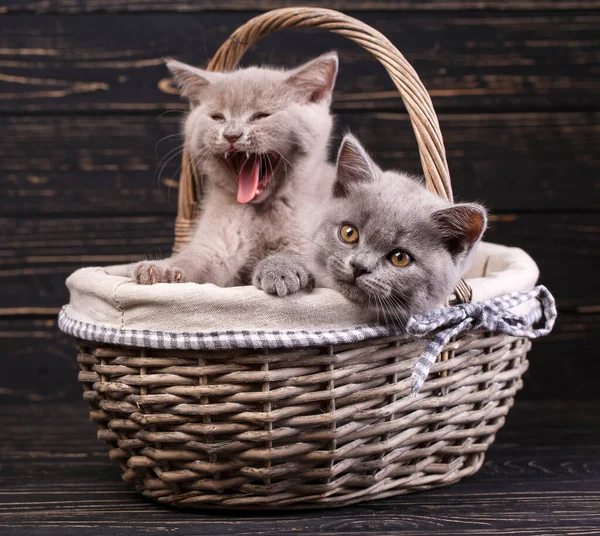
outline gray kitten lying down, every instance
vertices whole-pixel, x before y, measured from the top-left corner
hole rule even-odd
[[[191,111],[185,122],[185,135],[193,162],[204,178],[204,194],[198,226],[189,245],[173,257],[160,261],[144,261],[133,266],[131,276],[140,284],[187,281],[199,283],[212,283],[224,287],[250,283],[253,269],[258,261],[275,252],[298,253],[305,249],[298,237],[306,235],[316,207],[329,197],[335,176],[334,167],[326,161],[332,121],[329,109],[338,65],[337,54],[328,53],[292,70],[251,67],[227,73],[209,72],[175,61],[169,61],[168,65],[184,95],[190,101]]]
[[[318,219],[309,248],[301,258],[278,253],[263,260],[257,267],[253,280],[254,285],[271,294],[285,295],[303,288],[313,274],[317,285],[335,289],[359,305],[376,313],[381,321],[403,325],[410,316],[443,305],[467,268],[470,258],[486,227],[486,210],[478,204],[451,204],[428,191],[421,182],[401,172],[380,170],[355,137],[349,135],[344,138],[339,151],[333,197]]]

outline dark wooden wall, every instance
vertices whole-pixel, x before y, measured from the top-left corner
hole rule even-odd
[[[5,0],[0,7],[0,322],[1,356],[0,401],[41,401],[80,398],[72,342],[56,331],[56,313],[68,298],[63,279],[79,266],[133,261],[147,254],[166,255],[170,251],[177,194],[178,158],[168,158],[179,142],[177,134],[185,105],[174,92],[161,58],[169,56],[202,65],[232,30],[259,11],[295,3],[274,0],[131,0]],[[439,115],[458,197],[483,201],[494,211],[488,240],[524,247],[539,262],[543,282],[555,293],[562,314],[553,335],[535,345],[523,397],[571,399],[597,397],[600,363],[595,339],[600,323],[599,238],[600,4],[597,0],[491,0],[315,1],[309,3],[345,10],[386,34],[414,65],[432,96]],[[352,128],[383,165],[419,170],[415,141],[399,98],[384,71],[365,51],[339,37],[314,31],[291,31],[269,37],[247,56],[246,61],[292,65],[332,48],[340,51],[341,69],[335,99],[339,129]],[[584,370],[583,378],[573,379],[575,370]]]

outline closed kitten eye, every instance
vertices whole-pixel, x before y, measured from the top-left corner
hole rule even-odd
[[[359,233],[357,228],[351,225],[347,224],[343,224],[339,230],[339,236],[341,240],[347,243],[354,243],[358,242],[359,238]]]
[[[406,253],[400,250],[395,250],[388,255],[388,258],[392,264],[398,267],[404,267],[410,264],[411,260],[410,256]]]
[[[263,119],[268,117],[272,114],[261,112],[257,113],[256,113],[251,116],[250,121],[253,121]]]
[[[217,122],[224,122],[225,120],[225,118],[223,114],[217,113],[218,114],[213,114],[209,117],[212,117],[210,118]]]

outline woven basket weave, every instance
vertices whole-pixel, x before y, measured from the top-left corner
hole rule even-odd
[[[111,459],[120,462],[124,479],[149,498],[180,507],[285,508],[338,506],[448,485],[476,472],[522,385],[521,377],[527,368],[528,340],[471,330],[447,345],[417,397],[411,396],[410,373],[425,344],[408,337],[379,338],[347,345],[278,350],[181,351],[109,346],[79,340],[80,380],[92,409],[90,415],[98,426],[98,437],[109,443]],[[370,51],[385,67],[404,100],[416,136],[428,188],[447,200],[453,199],[441,132],[431,101],[418,76],[397,49],[380,33],[357,20],[334,11],[309,7],[274,10],[254,18],[234,32],[211,61],[209,70],[233,70],[246,49],[271,32],[294,27],[318,27],[343,35]],[[200,181],[184,150],[177,220],[175,250],[187,244],[195,223]],[[470,298],[469,287],[462,281],[455,295],[464,302]]]

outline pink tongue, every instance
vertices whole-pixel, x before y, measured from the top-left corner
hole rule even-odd
[[[253,156],[245,161],[240,170],[238,177],[238,186],[237,201],[240,203],[247,203],[255,198],[259,182],[260,158]]]

